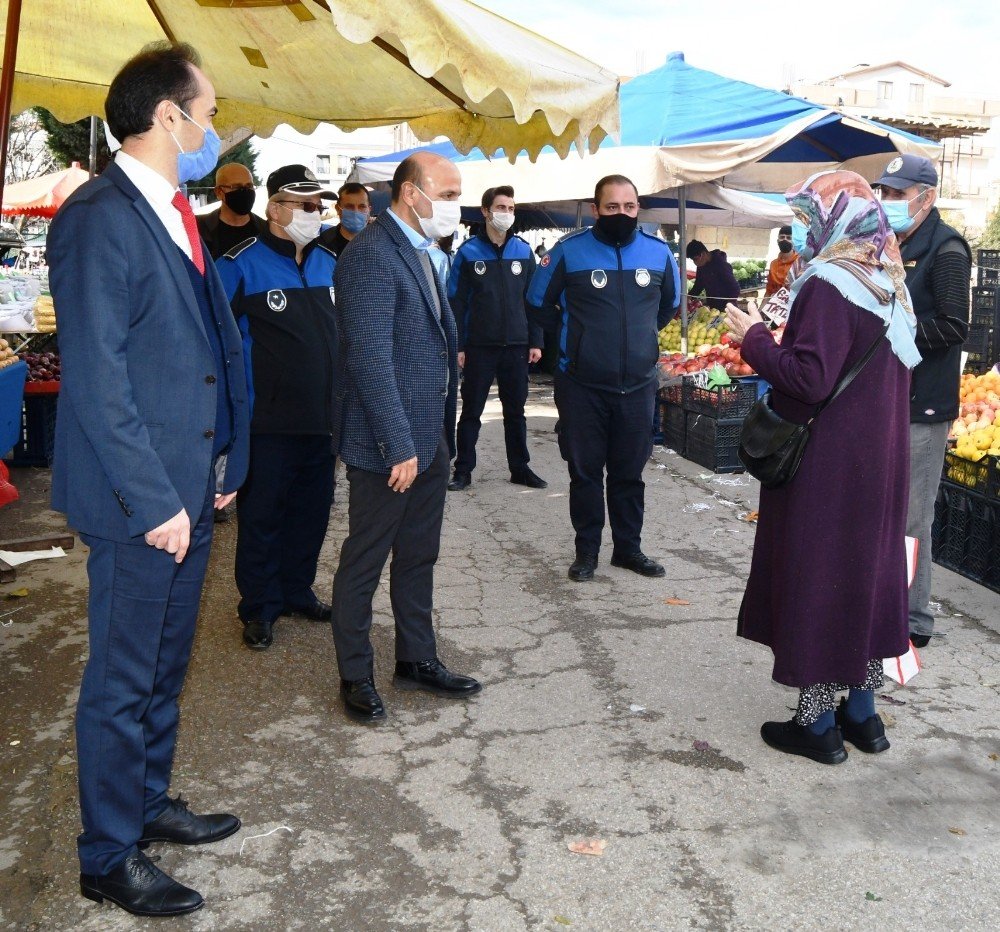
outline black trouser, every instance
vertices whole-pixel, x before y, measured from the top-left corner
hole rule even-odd
[[[527,434],[524,408],[528,393],[528,346],[520,345],[499,347],[467,347],[461,388],[462,408],[457,430],[457,455],[454,468],[455,473],[471,474],[476,464],[476,446],[481,426],[481,417],[495,377],[502,407],[507,461],[512,474],[526,469],[530,459],[527,447]]]
[[[436,650],[432,613],[433,595],[433,569],[438,556],[448,477],[449,451],[443,436],[434,459],[406,492],[398,493],[388,486],[389,475],[348,467],[349,495],[349,530],[341,551],[339,564],[334,580],[332,625],[340,676],[346,680],[360,680],[373,674],[373,652],[371,644],[372,600],[390,550],[390,599],[395,622],[395,659],[412,662],[435,658]]]
[[[654,403],[655,383],[627,395],[584,387],[563,373],[557,373],[555,380],[555,400],[559,416],[559,447],[563,458],[568,463],[570,478],[570,515],[576,534],[577,553],[595,554],[599,553],[605,518],[604,491],[604,471],[607,470],[607,507],[615,553],[624,556],[639,551],[644,509],[644,486],[642,472],[652,449],[651,421]]]
[[[326,533],[335,487],[335,461],[329,435],[309,435],[252,434],[248,475],[237,496],[238,529],[235,568],[237,586],[241,595],[238,612],[243,621],[274,621],[284,609],[308,606],[314,599],[312,588],[316,574],[319,554]]]

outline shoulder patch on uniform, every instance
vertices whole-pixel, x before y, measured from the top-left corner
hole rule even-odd
[[[551,262],[551,251],[546,253],[543,256],[540,261],[540,267],[544,268],[549,266]]]
[[[224,254],[225,258],[235,259],[244,251],[258,241],[256,237],[250,237],[239,243]]]

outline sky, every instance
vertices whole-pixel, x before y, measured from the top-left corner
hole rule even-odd
[[[810,0],[683,0],[473,0],[481,6],[519,23],[621,75],[633,75],[659,67],[669,51],[683,51],[688,64],[763,86],[781,88],[791,79],[811,83],[833,76],[862,63],[874,65],[899,60],[951,82],[950,95],[1000,98],[1000,5],[993,0],[922,0],[814,2]]]

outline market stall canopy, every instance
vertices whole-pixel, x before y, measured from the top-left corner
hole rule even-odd
[[[530,201],[521,196],[523,190],[537,190],[530,176],[548,170],[543,156],[537,164],[520,157],[513,167],[503,162],[488,161],[477,151],[464,156],[448,142],[358,160],[349,179],[370,185],[387,187],[398,164],[407,156],[418,151],[431,151],[448,158],[459,166],[463,175],[463,222],[478,222],[482,216],[479,209],[483,189],[498,184],[510,184],[514,187],[518,206],[518,229],[571,228],[577,226],[579,202],[591,199],[595,180],[586,182],[578,199]],[[751,193],[725,188],[713,181],[685,186],[685,203],[688,223],[727,227],[770,228],[790,223],[793,215],[782,194]],[[640,197],[639,221],[675,225],[680,221],[677,191],[666,191]],[[560,163],[567,171],[577,167],[576,162],[589,163],[592,157],[588,156],[583,159]],[[586,206],[579,218],[584,225],[589,224],[591,212]]]
[[[353,0],[26,0],[20,13],[12,112],[41,105],[65,122],[102,112],[109,82],[125,60],[148,42],[165,39],[189,42],[198,49],[218,94],[219,113],[215,123],[222,136],[268,135],[282,122],[308,134],[321,120],[345,129],[407,122],[420,140],[446,135],[464,152],[477,145],[493,154],[502,144],[511,153],[526,151],[534,155],[548,143],[564,156],[576,141],[591,148],[618,128],[617,77],[588,60],[466,0],[409,0],[404,4]],[[0,7],[6,14],[9,0],[1,0]]]
[[[544,150],[534,164],[520,156],[513,169],[496,158],[492,162],[476,151],[462,158],[463,187],[473,194],[496,184],[512,183],[520,202],[538,204],[591,199],[596,181],[607,174],[625,174],[635,182],[641,195],[665,196],[681,185],[713,182],[727,189],[778,194],[814,172],[839,167],[853,169],[872,181],[897,152],[910,152],[935,157],[941,153],[936,144],[877,123],[851,117],[796,97],[689,66],[677,52],[670,54],[664,66],[625,82],[621,90],[621,140],[605,139],[595,154],[559,161],[554,151]],[[364,178],[362,166],[372,166],[374,159],[359,161],[359,177]]]
[[[2,214],[12,216],[38,217],[51,219],[62,204],[71,194],[89,178],[88,172],[81,169],[79,163],[75,163],[69,168],[7,185],[3,191]]]

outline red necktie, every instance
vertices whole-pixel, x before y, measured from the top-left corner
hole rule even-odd
[[[183,225],[191,247],[192,261],[200,273],[204,276],[205,266],[200,237],[195,217],[189,202],[182,192],[178,190],[173,196],[172,203],[181,215]]]

